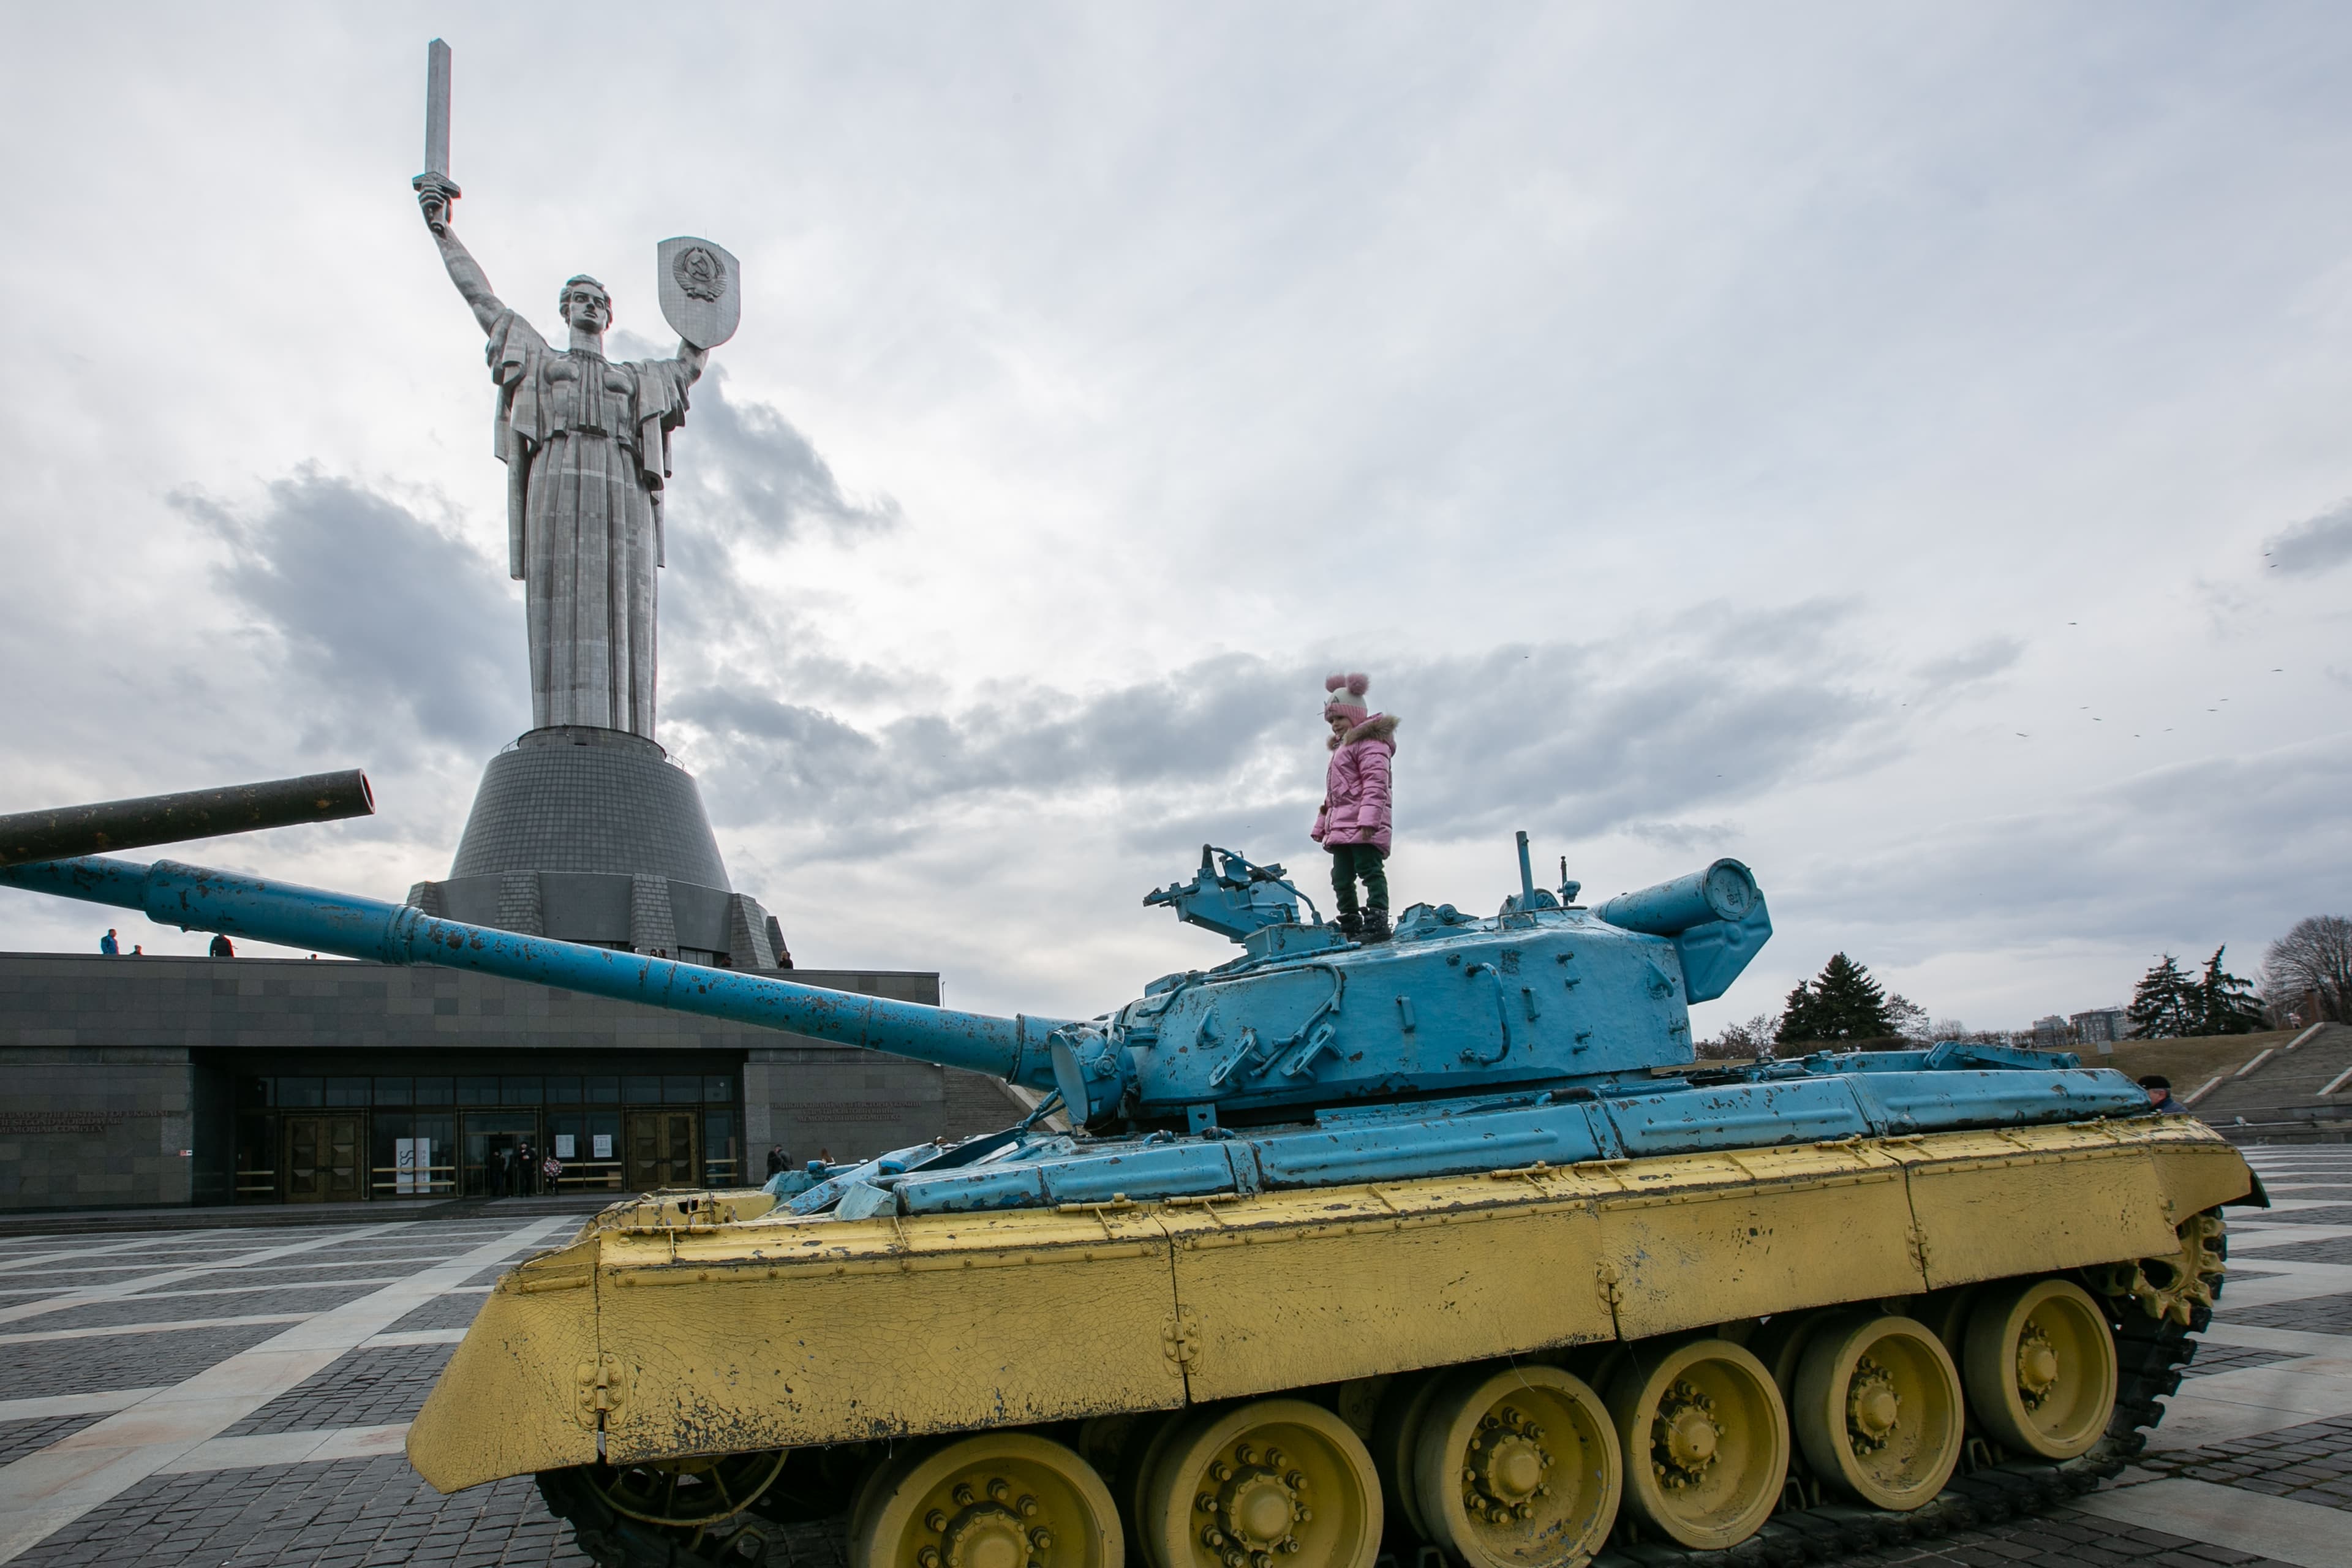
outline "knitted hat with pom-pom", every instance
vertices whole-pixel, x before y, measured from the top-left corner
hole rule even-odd
[[[1369,685],[1369,677],[1361,673],[1332,674],[1326,679],[1325,689],[1328,695],[1323,713],[1326,721],[1344,717],[1351,723],[1360,723],[1369,716],[1369,709],[1365,697]]]

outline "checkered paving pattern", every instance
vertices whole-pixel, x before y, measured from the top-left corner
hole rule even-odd
[[[351,1352],[331,1366],[228,1428],[226,1436],[317,1430],[333,1427],[404,1424],[414,1418],[455,1349],[455,1345],[367,1347]]]
[[[402,1458],[389,1458],[319,1465],[153,1477],[77,1519],[16,1561],[31,1568],[121,1568],[128,1564],[220,1564],[224,1568],[589,1568],[590,1560],[571,1546],[568,1530],[547,1513],[529,1479],[503,1481],[444,1499],[415,1474]]]
[[[158,1233],[133,1250],[96,1258],[89,1246],[54,1237],[0,1242],[0,1311],[104,1290],[109,1300],[15,1317],[0,1333],[0,1496],[13,1466],[110,1417],[109,1394],[174,1387],[286,1332],[287,1322],[171,1328],[194,1318],[302,1314],[382,1290],[349,1279],[410,1279],[428,1269],[472,1263],[413,1306],[404,1302],[320,1373],[273,1392],[216,1427],[224,1451],[274,1436],[395,1428],[412,1417],[452,1352],[450,1343],[368,1343],[374,1335],[460,1331],[481,1309],[484,1286],[512,1261],[563,1238],[573,1220],[527,1236],[522,1222],[471,1219],[334,1233],[311,1251],[238,1268],[289,1233]],[[1994,1564],[2189,1568],[2274,1563],[2352,1568],[2351,1543],[2333,1564],[2301,1546],[2291,1525],[2343,1515],[2341,1542],[2352,1541],[2352,1264],[2351,1205],[2321,1202],[2305,1208],[2232,1212],[2232,1284],[2143,1462],[2082,1508],[1843,1559],[1875,1568],[1986,1568]],[[364,1567],[368,1565],[587,1564],[524,1479],[441,1498],[396,1456],[227,1466],[206,1461],[200,1448],[69,1509],[0,1563]],[[2305,1201],[2352,1191],[2352,1152],[2324,1146],[2251,1152],[2269,1184],[2303,1187]],[[2196,1501],[2217,1495],[2290,1512],[2283,1525],[2197,1522]],[[95,1401],[100,1408],[37,1409],[35,1402]],[[174,1280],[148,1294],[139,1285],[170,1271]]]

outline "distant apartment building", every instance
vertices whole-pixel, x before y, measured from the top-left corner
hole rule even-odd
[[[2074,1014],[2069,1019],[2074,1037],[2078,1043],[2109,1045],[2123,1040],[2126,1035],[2126,1014],[2121,1007],[2106,1007]]]

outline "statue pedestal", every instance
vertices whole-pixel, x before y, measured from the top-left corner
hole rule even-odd
[[[490,761],[446,880],[415,884],[406,901],[429,912],[474,924],[724,967],[777,969],[784,947],[779,924],[753,898],[732,890],[694,779],[652,741],[616,730],[565,726],[531,731]]]

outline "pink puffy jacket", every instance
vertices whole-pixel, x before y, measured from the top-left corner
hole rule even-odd
[[[1395,750],[1393,736],[1399,721],[1393,716],[1374,713],[1330,742],[1333,749],[1327,773],[1327,795],[1311,833],[1314,839],[1328,847],[1345,845],[1372,845],[1385,859],[1391,847],[1391,760]]]

